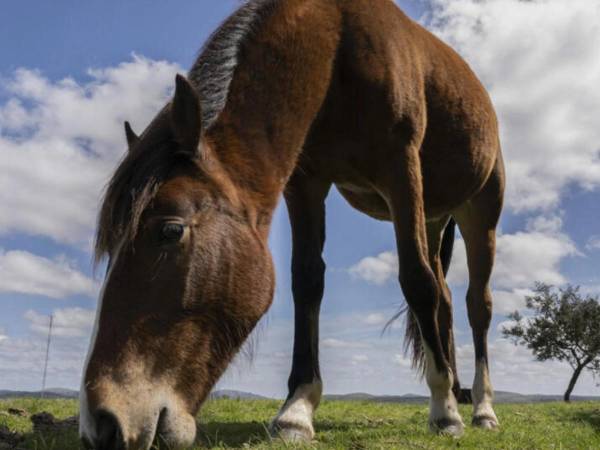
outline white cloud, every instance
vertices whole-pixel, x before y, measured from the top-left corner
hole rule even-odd
[[[525,231],[520,231],[513,234],[499,234],[497,238],[496,259],[492,279],[492,284],[494,288],[506,291],[531,287],[537,281],[553,284],[561,284],[567,281],[560,271],[560,263],[567,257],[579,255],[576,247],[569,237],[560,230],[562,223],[558,217],[546,218],[534,218],[529,222]],[[456,245],[450,270],[448,276],[448,281],[452,284],[465,286],[468,282],[468,273],[464,241],[459,241],[463,244]]]
[[[334,338],[326,338],[321,341],[321,345],[325,348],[331,348],[335,349],[346,348],[368,348],[367,344],[363,342],[351,341],[342,339]]]
[[[405,314],[401,315],[391,322],[389,321],[398,314],[399,309],[393,310],[388,309],[383,312],[373,312],[366,315],[361,315],[356,318],[361,324],[367,325],[369,330],[377,329],[381,332],[389,332],[393,330],[404,330],[405,326]]]
[[[352,361],[355,363],[359,363],[368,362],[369,360],[368,356],[363,354],[357,354],[352,356]]]
[[[8,338],[0,341],[0,388],[36,390],[40,390],[42,377],[46,345],[45,336],[37,336],[22,338]],[[80,378],[89,340],[85,337],[54,339],[51,343],[49,357],[47,386],[72,388],[77,389],[80,383]]]
[[[365,324],[370,325],[376,325],[374,326],[384,325],[389,321],[390,317],[385,315],[386,314],[379,312],[375,312],[377,313],[369,313],[363,320]]]
[[[80,308],[66,308],[53,310],[54,317],[52,338],[49,353],[47,386],[77,389],[80,383],[80,378],[94,318],[94,311]],[[24,317],[29,324],[30,334],[19,338],[9,337],[0,340],[0,388],[35,390],[40,390],[47,342],[49,317],[32,310],[25,312]]]
[[[566,280],[560,272],[559,264],[564,257],[576,255],[576,249],[571,241],[564,235],[550,235],[534,231],[500,236],[498,240],[498,247],[497,262],[493,279],[494,286],[508,288],[516,286],[529,286],[538,281],[554,284],[563,284]]]
[[[393,363],[405,369],[412,369],[412,363],[411,359],[402,354],[394,354],[392,358]]]
[[[589,238],[586,244],[585,248],[589,251],[595,251],[600,250],[600,235],[594,235]]]
[[[524,288],[516,288],[511,290],[493,290],[493,307],[494,313],[505,315],[513,312],[522,310],[526,307],[525,302],[525,297],[535,294],[532,290]]]
[[[132,61],[101,70],[89,70],[89,82],[79,83],[69,78],[55,82],[48,80],[40,72],[24,69],[17,70],[9,80],[4,80],[1,86],[9,98],[0,108],[0,234],[13,232],[46,236],[63,243],[85,246],[90,242],[100,195],[116,163],[126,149],[122,123],[127,118],[141,131],[164,104],[178,66],[162,61],[152,61],[135,55]]]
[[[75,295],[82,295],[93,296],[97,293],[98,287],[97,283],[77,270],[72,263],[60,256],[52,260],[23,251],[17,250],[5,252],[0,249],[0,288],[0,292],[40,295],[53,298],[63,298]]]
[[[84,337],[90,334],[93,324],[95,315],[95,311],[81,308],[66,308],[62,309],[57,309],[53,311],[53,323],[52,336],[61,337]],[[25,313],[24,318],[29,321],[31,330],[37,334],[44,335],[48,334],[50,317],[43,315],[33,310],[29,310]]]
[[[396,277],[398,273],[398,259],[396,254],[392,252],[384,252],[374,257],[366,257],[353,266],[349,268],[349,273],[354,277],[378,285],[382,285],[394,277]]]
[[[489,90],[499,115],[508,177],[507,190],[507,205],[515,211],[546,209],[556,206],[567,186],[574,183],[588,190],[600,186],[600,128],[596,125],[600,112],[600,91],[597,86],[600,75],[600,60],[597,53],[600,43],[600,3],[587,0],[536,0],[527,2],[518,0],[431,0],[432,12],[425,21],[428,27],[457,50],[472,66]]]

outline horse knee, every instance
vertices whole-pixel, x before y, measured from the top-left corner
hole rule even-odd
[[[324,277],[326,266],[320,254],[318,257],[302,258],[294,258],[292,264],[292,290],[295,301],[312,302],[319,302],[322,297],[324,289]]]

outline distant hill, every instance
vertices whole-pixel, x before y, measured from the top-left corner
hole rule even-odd
[[[268,398],[255,394],[241,391],[229,390],[219,390],[211,393],[209,398],[216,399],[223,398],[246,399],[266,399]],[[47,398],[75,399],[79,397],[79,392],[74,390],[59,388],[52,388],[44,391],[44,397]],[[0,390],[0,399],[17,398],[41,398],[41,391],[22,391]]]
[[[324,400],[337,401],[364,401],[380,403],[427,403],[429,397],[417,394],[391,395],[374,395],[358,392],[340,395],[336,394],[328,394],[324,395]],[[495,403],[534,403],[558,401],[562,401],[562,395],[524,394],[502,391],[495,391]],[[233,399],[251,400],[270,399],[267,397],[247,392],[234,390],[218,390],[210,394],[210,399],[232,398]],[[68,399],[75,399],[79,397],[79,392],[75,390],[56,388],[46,389],[44,394],[45,398]],[[41,391],[22,391],[0,390],[0,399],[17,398],[25,398],[29,397],[37,398],[41,397]],[[600,396],[572,396],[571,401],[600,401]]]
[[[393,396],[389,395],[378,396],[365,393],[349,393],[351,394],[335,395],[336,394],[328,395],[329,394],[324,395],[325,400],[342,401],[365,401],[385,403],[423,403],[428,401],[428,397],[415,394],[406,394],[398,396]]]
[[[495,402],[500,403],[537,403],[542,402],[563,401],[563,395],[526,394],[521,394],[503,391],[495,391]],[[571,396],[571,401],[600,401],[600,396]]]
[[[74,390],[67,389],[61,388],[51,388],[44,391],[44,398],[70,399],[74,399],[79,397],[79,392]],[[41,391],[22,391],[0,390],[0,399],[15,398],[40,398],[42,395]]]
[[[269,398],[255,394],[242,391],[230,390],[218,390],[212,392],[209,397],[211,399],[229,398],[236,399],[254,400],[265,399]]]
[[[365,401],[385,403],[424,403],[428,402],[429,397],[416,394],[407,394],[399,396],[390,396],[386,395],[380,396],[376,396],[364,393],[352,393],[341,395],[325,395],[324,398],[328,400],[345,401]],[[562,401],[563,395],[524,394],[502,391],[495,391],[495,403],[536,403],[543,402]],[[572,396],[570,401],[600,401],[600,396]]]

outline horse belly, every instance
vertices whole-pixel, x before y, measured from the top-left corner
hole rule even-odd
[[[390,221],[391,217],[387,203],[375,190],[357,189],[353,187],[346,187],[336,184],[337,189],[350,205],[357,210],[375,219],[385,221]]]

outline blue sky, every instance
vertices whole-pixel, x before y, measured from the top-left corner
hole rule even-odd
[[[231,0],[209,1],[146,2],[139,1],[112,1],[10,2],[0,20],[0,221],[0,388],[37,389],[41,382],[46,316],[55,313],[57,326],[50,359],[49,386],[77,387],[103,270],[93,273],[90,251],[94,220],[102,188],[125,148],[121,122],[127,118],[140,132],[169,96],[175,72],[186,72],[206,38],[240,2]],[[600,95],[597,90],[600,5],[583,0],[572,1],[567,8],[560,0],[521,2],[514,0],[407,0],[396,2],[408,13],[457,49],[471,64],[489,90],[499,113],[508,174],[507,204],[498,241],[498,262],[494,278],[495,314],[490,337],[493,382],[498,389],[526,392],[560,393],[570,369],[558,363],[536,363],[528,352],[501,339],[497,330],[509,311],[524,308],[524,297],[537,279],[555,284],[574,283],[591,292],[600,293],[600,210],[598,204],[600,181],[600,132],[595,121],[600,114]],[[402,324],[381,336],[383,325],[403,302],[397,280],[392,225],[375,221],[351,209],[333,189],[327,204],[328,237],[325,252],[328,268],[322,314],[322,365],[326,392],[339,393],[354,391],[388,394],[426,391],[424,384],[413,374],[402,352]],[[282,204],[276,216],[270,238],[278,275],[275,303],[252,339],[258,346],[253,364],[240,357],[218,387],[249,390],[264,395],[283,396],[292,355],[292,307],[289,276],[290,243],[287,217]],[[464,384],[469,386],[473,375],[471,339],[464,304],[466,274],[464,248],[459,240],[449,280],[453,291],[460,374]],[[589,375],[579,383],[575,393],[598,391]]]

